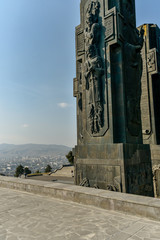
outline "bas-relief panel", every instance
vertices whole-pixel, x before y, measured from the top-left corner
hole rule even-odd
[[[76,55],[77,59],[76,64],[76,81],[74,81],[74,90],[76,86],[77,92],[76,90],[77,104],[77,124],[78,132],[77,130],[78,136],[78,142],[82,140],[83,124],[82,109],[83,111],[82,96],[82,86],[83,72],[82,65],[83,67],[83,62],[84,56],[83,58],[84,52],[84,33],[80,24],[76,29]]]
[[[105,32],[106,38],[107,39],[112,36],[114,35],[114,15],[112,14],[110,15],[109,16],[105,18],[104,23],[106,30]]]
[[[107,189],[113,191],[117,191],[121,192],[122,191],[121,174],[121,168],[120,166],[116,166],[98,165],[81,165],[77,164],[77,178],[78,184],[82,185],[80,186],[94,187],[99,188],[102,186],[100,185],[105,185]],[[93,185],[92,184],[92,183],[97,183]]]
[[[151,183],[152,183],[151,166],[150,164],[146,163],[139,163],[141,164],[128,166],[126,168],[127,186],[127,192],[129,193],[133,193],[139,195],[140,193],[140,195],[145,193],[146,197],[148,194],[148,196],[152,195],[153,189]]]
[[[80,55],[84,54],[84,49],[85,51],[84,46],[84,34],[82,30],[81,32],[77,34],[77,44],[76,42],[77,46],[77,56],[82,56]]]
[[[101,136],[108,130],[107,103],[106,79],[105,68],[106,65],[105,62],[104,33],[101,8],[103,9],[103,1],[90,1],[86,3],[84,9],[84,15],[85,19],[84,24],[85,48],[85,52],[84,75],[84,80],[86,83],[86,124],[87,122],[86,128],[89,134],[94,137]]]
[[[143,44],[143,36],[144,32],[142,28],[140,31],[135,32],[135,38],[133,43],[130,43],[126,41],[124,46],[125,48],[125,87],[126,99],[127,119],[127,125],[129,133],[133,136],[139,136],[141,132],[141,122],[140,109],[141,89],[141,84],[142,66],[141,51]]]
[[[154,49],[150,50],[150,51],[147,55],[147,64],[149,74],[151,72],[153,72],[157,70],[157,62],[156,49]]]
[[[104,38],[108,41],[114,39],[116,29],[116,37],[117,35],[117,25],[115,29],[115,21],[117,19],[118,26],[119,38],[124,41],[124,36],[123,31],[124,21],[123,16],[119,15],[114,11],[113,13],[108,15],[103,19],[103,11],[101,11],[101,6],[103,10],[103,4],[106,5],[106,1],[98,1],[86,1],[83,7],[84,15],[84,31],[85,53],[85,68],[84,72],[86,84],[86,116],[87,130],[91,136],[102,136],[106,132],[108,128],[108,124],[107,95],[106,85],[107,81],[105,72],[107,64],[106,63],[105,54],[103,55],[101,50],[102,46],[102,29],[105,28]],[[127,64],[125,69],[126,85],[129,78],[133,79],[128,83],[129,87],[126,86],[127,112],[127,117],[128,129],[131,135],[138,136],[141,130],[140,117],[140,98],[141,92],[140,85],[141,69],[142,69],[140,56],[140,52],[142,45],[141,37],[136,29],[134,29],[134,33],[130,34],[135,36],[132,39],[133,44],[126,41],[125,46],[127,55],[125,56]],[[131,8],[135,1],[129,1],[125,0],[124,3],[127,9],[131,12],[129,21],[133,24],[130,28],[130,32],[132,32],[132,27],[134,27],[133,21],[135,17],[134,12]],[[133,86],[130,88],[130,82]],[[114,5],[118,3],[114,3]],[[133,81],[134,85],[132,83]]]

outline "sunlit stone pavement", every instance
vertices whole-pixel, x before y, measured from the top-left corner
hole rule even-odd
[[[91,206],[87,206],[43,196],[36,195],[4,188],[0,188],[0,240],[31,240],[35,239],[40,240],[45,240],[49,239],[58,240],[77,240],[81,239],[88,240],[92,239],[93,240],[147,240],[151,239],[156,240],[160,240],[160,222],[153,221],[123,214],[96,208]]]

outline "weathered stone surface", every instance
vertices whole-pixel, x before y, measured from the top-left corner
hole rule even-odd
[[[83,152],[83,148],[81,148],[77,155],[78,157],[76,163],[75,173],[76,179],[75,177],[76,184],[80,184],[86,177],[89,181],[90,187],[94,187],[95,185],[99,188],[104,189],[113,189],[116,191],[132,193],[136,194],[143,195],[153,196],[152,180],[151,167],[150,154],[150,150],[149,145],[119,144],[109,144],[101,147],[103,152],[99,157],[95,154],[99,151],[99,146],[95,145],[93,150],[91,146],[86,146],[88,150]],[[89,153],[84,157],[84,152]],[[105,147],[111,151],[105,151]]]
[[[59,183],[51,183],[44,181],[40,181],[16,178],[6,177],[0,177],[0,187],[12,189],[22,191],[27,191],[25,192],[51,197],[63,200],[70,201],[87,205],[89,205],[108,210],[111,210],[129,214],[148,218],[156,220],[160,220],[160,200],[155,198],[138,196],[136,195],[120,193],[121,192],[113,192],[100,189],[89,188]]]
[[[145,24],[140,27],[144,29],[144,41],[142,51],[143,68],[141,82],[142,86],[141,109],[142,126],[143,142],[144,143],[150,144],[152,165],[153,178],[154,190],[155,197],[160,197],[160,173],[159,175],[160,170],[159,165],[160,167],[160,146],[157,145],[160,143],[160,97],[159,99],[160,87],[159,75],[160,71],[160,46],[159,42],[160,36],[160,30],[157,25],[153,24]]]
[[[33,194],[25,192],[16,191],[10,189],[0,188],[0,240],[45,240],[65,240],[108,240],[112,239],[142,240],[146,239],[150,240],[155,239],[153,240],[159,239],[160,229],[160,223],[146,219],[125,214],[96,208],[92,206],[87,206],[75,203]]]
[[[81,4],[80,8],[81,14],[81,23],[76,29],[76,77],[74,80],[74,95],[77,99],[77,145],[74,150],[75,160],[75,183],[78,185],[84,182],[84,178],[87,182],[88,186],[115,191],[119,191],[149,196],[153,196],[153,184],[152,179],[151,156],[149,146],[142,145],[142,131],[140,107],[141,91],[142,62],[141,53],[144,41],[144,27],[136,29],[135,12],[135,0],[81,0]],[[148,68],[150,72],[154,72],[154,53],[151,52],[148,56]]]
[[[159,42],[160,36],[160,30],[157,25],[153,24],[145,24],[140,27],[144,29],[144,41],[142,51],[143,68],[141,81],[142,87],[141,108],[142,124],[143,142],[146,144],[159,144],[160,142],[160,101],[159,96],[160,90],[160,86],[159,82],[160,82],[159,76],[160,70],[160,46]]]

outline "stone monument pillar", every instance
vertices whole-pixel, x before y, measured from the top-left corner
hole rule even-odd
[[[156,197],[160,195],[160,136],[160,30],[156,24],[145,24],[137,29],[141,29],[143,26],[144,32],[144,41],[142,51],[143,66],[141,82],[142,87],[141,106],[142,129],[143,139],[143,143],[147,143],[150,144],[152,165],[153,176],[154,192]]]
[[[150,151],[149,145],[142,145],[142,129],[140,109],[142,64],[141,51],[143,44],[143,38],[144,32],[143,28],[136,30],[135,9],[135,0],[81,0],[81,23],[76,29],[76,77],[74,80],[74,95],[77,99],[77,145],[74,150],[75,160],[75,183],[88,186],[111,190],[151,196],[153,195],[152,177]]]
[[[144,41],[142,51],[143,67],[142,74],[142,78],[141,82],[142,86],[141,109],[142,121],[142,125],[143,143],[154,144],[160,144],[160,30],[157,25],[153,24],[145,24],[138,29],[144,28]]]

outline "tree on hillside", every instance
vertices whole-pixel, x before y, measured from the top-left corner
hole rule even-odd
[[[45,173],[51,172],[52,168],[50,165],[47,165],[45,169]]]
[[[24,172],[24,167],[21,165],[19,165],[16,169],[15,173],[15,177],[17,177],[21,176]]]
[[[27,167],[24,168],[24,172],[27,176],[27,174],[31,174],[31,170]]]
[[[74,157],[72,153],[72,151],[68,151],[70,152],[66,155],[66,157],[70,163],[70,164],[74,165]]]

